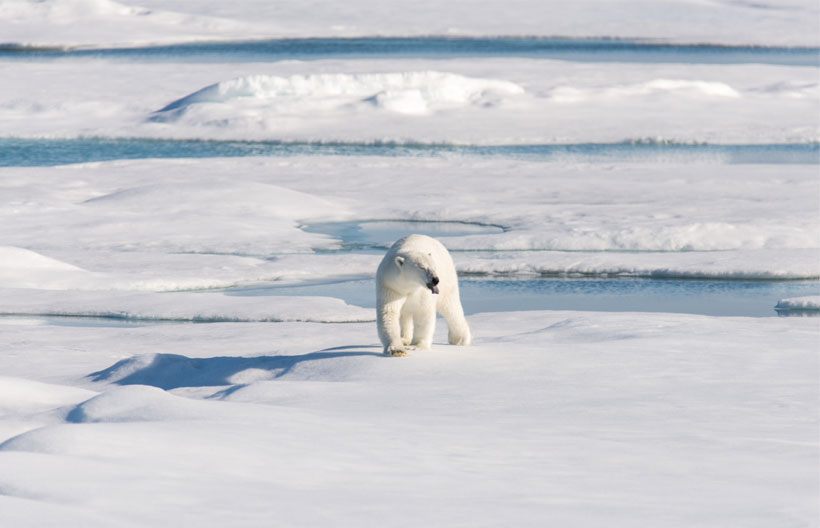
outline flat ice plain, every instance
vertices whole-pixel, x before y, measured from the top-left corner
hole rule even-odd
[[[135,6],[103,0],[0,0],[0,42],[15,55],[0,57],[0,157],[5,140],[104,138],[342,144],[337,155],[252,156],[233,158],[125,159],[54,166],[39,159],[0,168],[0,525],[18,527],[293,526],[517,526],[808,527],[820,525],[820,326],[816,317],[776,317],[777,313],[817,314],[820,292],[772,301],[771,317],[723,317],[675,313],[569,311],[487,311],[469,316],[476,344],[466,348],[447,346],[445,324],[440,320],[433,348],[400,360],[381,356],[372,309],[328,297],[230,295],[241,288],[373,278],[380,255],[342,250],[344,241],[304,226],[373,220],[437,221],[500,226],[496,231],[443,236],[462,275],[521,278],[576,276],[679,280],[807,281],[815,291],[820,273],[820,177],[817,163],[732,163],[711,155],[593,160],[571,154],[551,159],[424,152],[424,145],[647,145],[801,145],[816,149],[820,133],[820,86],[817,65],[582,62],[521,57],[327,58],[267,61],[24,57],[25,49],[117,47],[250,38],[463,35],[644,39],[671,43],[818,47],[815,1],[610,1],[414,2],[412,9],[389,2],[143,2]],[[387,156],[348,152],[383,144],[412,146],[418,154]]]

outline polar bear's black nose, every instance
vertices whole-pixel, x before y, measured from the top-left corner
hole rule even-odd
[[[431,283],[434,285],[438,285],[439,283],[440,282],[438,277],[434,276],[433,276],[431,280]]]

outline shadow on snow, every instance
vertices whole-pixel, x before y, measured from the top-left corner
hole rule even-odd
[[[94,382],[110,382],[120,385],[148,385],[167,390],[185,387],[199,387],[243,384],[241,380],[231,380],[235,375],[250,370],[270,371],[274,378],[282,377],[299,365],[312,362],[368,356],[373,357],[384,357],[382,353],[363,350],[380,346],[365,346],[342,346],[299,355],[244,357],[230,357],[192,358],[176,354],[155,354],[136,356],[122,360],[103,370],[88,375]]]

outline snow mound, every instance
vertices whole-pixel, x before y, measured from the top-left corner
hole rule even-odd
[[[320,215],[324,212],[339,210],[337,205],[320,197],[274,185],[252,182],[199,182],[195,184],[171,183],[159,183],[123,189],[88,200],[84,203],[96,207],[109,207],[115,211],[122,210],[169,215],[201,212],[202,204],[206,204],[210,215],[235,215],[246,218],[250,215],[261,215],[268,218],[281,218],[290,219]]]
[[[678,79],[655,79],[649,81],[631,84],[610,85],[603,87],[588,87],[558,86],[549,91],[548,97],[556,102],[569,103],[587,102],[593,100],[598,100],[662,96],[691,97],[726,98],[740,98],[742,94],[727,84],[722,82]]]
[[[820,311],[820,296],[806,296],[800,297],[782,299],[776,304],[775,309],[779,311]]]
[[[158,421],[177,419],[189,419],[209,415],[213,409],[203,409],[203,402],[172,395],[156,387],[142,386],[115,387],[76,406],[67,416],[67,421],[74,423],[113,422]]]
[[[524,90],[517,84],[502,80],[474,78],[434,71],[354,74],[335,73],[331,74],[297,75],[286,77],[259,75],[243,77],[211,85],[166,105],[153,116],[152,121],[174,121],[196,105],[210,105],[233,106],[238,113],[254,109],[271,114],[299,115],[368,105],[393,113],[415,115],[425,115],[439,110],[468,106],[488,106],[496,104],[505,97],[523,94]]]
[[[61,385],[56,385],[13,377],[0,376],[0,411],[19,410],[29,411],[52,408],[76,403],[94,396],[95,392],[89,390]]]

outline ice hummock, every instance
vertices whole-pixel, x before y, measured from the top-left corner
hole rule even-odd
[[[472,78],[445,72],[421,71],[413,72],[357,74],[316,74],[285,77],[265,75],[248,76],[214,84],[170,103],[155,113],[151,120],[164,122],[178,120],[195,105],[230,105],[233,113],[242,115],[253,111],[284,116],[309,112],[331,113],[353,105],[370,106],[399,114],[422,115],[439,110],[456,108],[468,105],[484,106],[496,103],[500,98],[522,94],[524,90],[513,82],[499,80]],[[223,114],[218,108],[211,107],[208,112]],[[211,122],[217,121],[213,116],[201,117]]]

